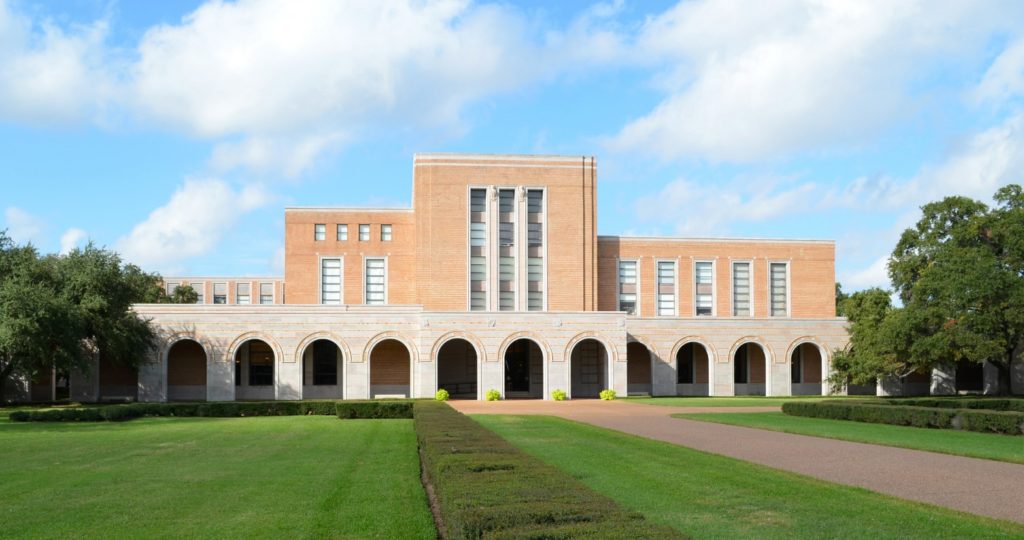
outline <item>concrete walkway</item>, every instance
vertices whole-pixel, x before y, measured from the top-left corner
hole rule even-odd
[[[779,407],[672,407],[634,404],[618,401],[578,400],[561,402],[508,400],[499,402],[469,401],[451,401],[450,405],[467,414],[551,415],[731,457],[832,482],[860,487],[894,496],[995,518],[1024,523],[1024,465],[884,446],[844,441],[735,426],[671,418],[670,414],[704,412],[753,412],[778,411]]]

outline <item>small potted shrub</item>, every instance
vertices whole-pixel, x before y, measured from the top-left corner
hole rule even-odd
[[[608,401],[616,399],[616,394],[615,390],[611,389],[606,389],[601,391],[599,395],[601,400],[608,400]]]
[[[435,400],[440,401],[447,401],[450,396],[448,391],[442,388],[438,390],[435,394]]]
[[[551,396],[554,401],[562,401],[566,400],[567,396],[566,392],[560,389],[556,389],[551,392]]]
[[[485,397],[487,401],[496,401],[500,400],[501,396],[500,392],[495,389],[491,389],[486,392]]]

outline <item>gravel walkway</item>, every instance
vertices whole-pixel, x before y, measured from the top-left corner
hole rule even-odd
[[[898,448],[672,418],[671,414],[705,412],[755,412],[778,411],[779,407],[670,407],[627,403],[620,401],[577,400],[561,402],[508,400],[497,402],[471,401],[451,401],[450,405],[467,414],[550,415],[715,453],[832,482],[860,487],[902,498],[1024,524],[1024,465]]]

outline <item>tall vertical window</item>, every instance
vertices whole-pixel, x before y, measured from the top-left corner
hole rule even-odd
[[[180,282],[167,282],[165,285],[165,290],[167,295],[173,295],[176,289],[180,286]]]
[[[214,291],[213,302],[215,304],[227,304],[227,283],[214,283],[213,286]]]
[[[314,237],[315,241],[324,241],[326,237],[326,224],[315,224],[314,229]]]
[[[386,303],[386,294],[385,261],[383,258],[367,258],[365,261],[365,273],[364,277],[365,281],[365,304],[372,305],[382,305]]]
[[[325,258],[321,260],[321,284],[320,303],[338,305],[342,303],[342,259],[338,258]]]
[[[771,316],[780,317],[788,316],[788,293],[787,289],[788,283],[787,275],[788,267],[787,263],[770,263],[769,267],[770,279],[770,296]]]
[[[657,284],[658,288],[657,297],[657,308],[659,316],[676,316],[676,311],[675,299],[676,295],[676,266],[674,262],[670,261],[658,261],[657,266]]]
[[[624,311],[628,314],[632,315],[636,313],[637,287],[637,261],[633,260],[620,260],[618,267],[619,291],[618,311]]]
[[[734,262],[732,266],[733,270],[733,316],[742,317],[748,317],[752,316],[751,302],[751,262]]]
[[[527,311],[541,311],[544,307],[544,285],[543,281],[544,269],[544,248],[543,241],[544,235],[543,190],[532,189],[527,191],[527,239],[528,245],[527,258],[527,282],[528,286],[527,299]]]
[[[695,262],[694,268],[695,278],[695,315],[700,316],[709,316],[713,315],[713,262],[701,261],[703,262]]]
[[[236,283],[236,304],[243,305],[251,304],[251,283]]]
[[[359,241],[370,241],[370,224],[359,224]]]
[[[499,227],[499,262],[498,266],[499,274],[499,311],[515,311],[515,298],[516,267],[515,248],[515,189],[501,189],[498,193]]]
[[[337,241],[348,241],[348,229],[347,224],[337,224],[336,237]]]
[[[470,215],[469,234],[470,256],[470,281],[469,285],[470,305],[470,311],[484,311],[488,310],[486,286],[487,281],[486,236],[486,189],[470,189]]]
[[[392,241],[392,224],[381,224],[381,241]]]
[[[273,304],[274,287],[274,283],[260,283],[260,291],[259,304]]]
[[[197,299],[196,304],[205,304],[205,282],[194,282],[190,284],[193,288],[197,294]]]

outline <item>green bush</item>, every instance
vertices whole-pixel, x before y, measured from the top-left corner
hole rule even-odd
[[[497,401],[501,399],[501,393],[495,389],[491,389],[486,392],[485,397],[487,401]]]
[[[968,409],[956,409],[939,406],[928,407],[847,401],[823,401],[821,402],[788,402],[783,404],[782,411],[789,415],[928,428],[954,429],[1015,435],[1024,434],[1024,413],[1012,411],[999,411]]]
[[[448,539],[511,538],[551,539],[568,538],[683,538],[682,534],[672,529],[649,523],[639,514],[624,510],[610,499],[595,492],[573,477],[522,452],[500,437],[444,403],[425,401],[414,404],[414,423],[425,474],[433,486],[445,534]]]
[[[440,401],[447,401],[450,396],[448,391],[442,388],[438,390],[435,394],[435,400]]]
[[[551,396],[554,401],[563,401],[568,397],[565,391],[560,389],[556,389],[551,392]]]
[[[896,398],[877,402],[881,404],[960,409],[974,409],[1000,411],[1009,411],[1024,412],[1024,399],[1004,398],[974,398],[970,399],[956,398]]]
[[[338,401],[336,405],[336,414],[339,419],[407,419],[413,417],[411,401]]]
[[[614,400],[616,397],[616,391],[612,389],[603,389],[599,394],[600,400]]]

